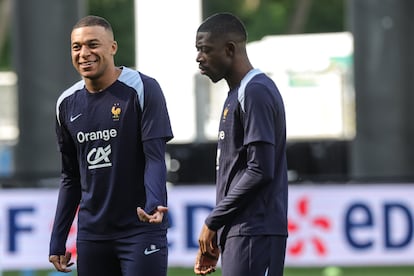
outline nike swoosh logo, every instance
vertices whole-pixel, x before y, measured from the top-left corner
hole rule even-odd
[[[81,113],[75,116],[71,116],[70,118],[70,122],[72,122],[79,118],[82,114]]]
[[[149,255],[157,252],[161,249],[150,249],[146,248],[144,251],[144,255]]]

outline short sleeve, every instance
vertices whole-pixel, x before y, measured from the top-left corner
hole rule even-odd
[[[268,87],[260,83],[252,82],[247,85],[245,92],[244,109],[242,113],[242,118],[244,126],[244,145],[255,142],[264,142],[274,144],[275,138],[275,128],[277,113],[277,106]]]
[[[173,137],[169,116],[166,104],[165,98],[162,91],[160,86],[156,80],[152,78],[148,78],[144,80],[144,104],[142,116],[142,141],[158,138],[163,138],[167,141],[171,140]]]

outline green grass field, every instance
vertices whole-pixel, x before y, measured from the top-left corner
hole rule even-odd
[[[414,276],[414,266],[410,266],[408,267],[345,267],[337,268],[339,267],[321,268],[285,268],[285,276]],[[62,275],[71,276],[75,276],[76,273],[67,274],[54,272],[55,271],[22,271],[21,272],[15,271],[7,271],[2,274],[0,273],[1,276],[64,276]],[[168,276],[194,276],[192,268],[170,268],[168,272]],[[210,276],[222,276],[220,269]]]

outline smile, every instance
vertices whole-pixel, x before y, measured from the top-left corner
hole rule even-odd
[[[85,62],[79,62],[79,65],[83,67],[86,67],[91,66],[95,63],[97,62],[95,61],[87,61]]]

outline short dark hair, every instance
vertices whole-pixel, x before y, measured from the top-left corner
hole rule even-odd
[[[240,40],[245,41],[247,40],[247,32],[245,27],[242,21],[236,16],[230,13],[217,13],[204,20],[196,32],[210,32],[213,37],[218,36],[222,36],[230,33],[236,35]]]
[[[101,26],[110,31],[113,32],[111,24],[104,18],[98,16],[92,15],[88,15],[88,16],[81,18],[73,27],[73,29],[80,28],[80,27],[97,26]]]

